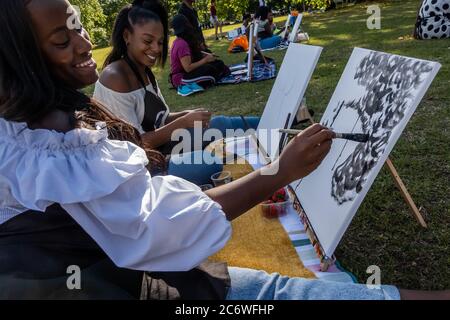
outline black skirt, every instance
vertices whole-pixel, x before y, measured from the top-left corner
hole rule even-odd
[[[222,263],[213,263],[207,262],[188,272],[174,272],[148,273],[117,267],[87,233],[58,205],[48,207],[45,213],[32,211],[25,212],[0,225],[0,299],[165,299],[225,299],[230,283],[227,266]]]

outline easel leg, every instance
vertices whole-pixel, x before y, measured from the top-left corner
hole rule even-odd
[[[309,120],[313,125],[315,122],[309,111],[310,110],[306,107],[305,106],[306,112],[306,114]]]
[[[385,163],[389,170],[393,178],[395,183],[411,212],[418,222],[422,227],[427,228],[427,225],[409,193],[399,175],[390,158],[388,158]]]
[[[250,24],[249,39],[248,60],[248,81],[252,81],[253,79],[253,74],[254,54],[255,42],[255,38],[254,34],[255,32],[255,28],[256,28],[254,24]]]
[[[296,118],[299,121],[307,120],[312,124],[314,124],[315,123],[313,118],[311,115],[307,106],[302,103],[302,104],[299,108]]]
[[[249,49],[249,58],[248,58],[250,62],[249,61],[248,76],[249,81],[252,81],[253,79],[253,63],[254,65],[253,59],[254,61],[253,52],[254,51],[253,48],[254,48],[252,44],[251,47],[251,49]]]

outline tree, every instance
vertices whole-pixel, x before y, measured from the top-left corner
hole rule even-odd
[[[254,2],[255,0],[216,0],[216,4],[218,16],[220,20],[225,20],[232,21],[237,19],[241,20],[243,13],[247,12],[249,8],[251,1]],[[199,19],[201,23],[209,22],[210,12],[210,0],[197,0],[195,3],[195,7],[198,13]],[[163,0],[168,10],[170,17],[173,17],[177,13],[181,0]]]
[[[107,37],[107,33],[104,27],[105,25],[106,17],[103,12],[102,6],[100,4],[98,0],[70,0],[71,4],[80,8],[81,17],[81,21],[85,29],[87,30],[91,37],[91,39],[94,44],[98,44],[106,39],[103,38]]]
[[[105,19],[105,28],[107,32],[108,36],[112,34],[112,29],[117,16],[120,11],[124,6],[128,5],[131,1],[129,0],[99,0],[101,6],[104,14],[106,18]]]
[[[81,20],[85,28],[89,33],[94,44],[100,46],[106,45],[109,41],[114,23],[118,13],[124,6],[132,2],[132,0],[70,0],[71,3],[79,7],[81,11]],[[217,11],[220,20],[233,21],[240,21],[244,13],[255,13],[258,6],[259,0],[216,0]],[[307,5],[314,9],[327,9],[331,4],[332,0],[268,0],[267,4],[275,10],[286,12],[291,8],[304,9]],[[200,22],[204,24],[209,22],[210,10],[210,0],[197,0],[195,4],[198,14]],[[166,6],[170,18],[176,15],[182,0],[160,0]]]
[[[250,0],[216,0],[216,4],[218,13],[218,17],[222,20],[226,20],[230,21],[237,20],[241,20],[242,16],[248,9],[250,4]]]
[[[303,9],[307,7],[310,7],[314,9],[326,9],[330,7],[332,2],[332,0],[287,0],[283,1],[278,1],[285,4],[286,7],[291,8]]]

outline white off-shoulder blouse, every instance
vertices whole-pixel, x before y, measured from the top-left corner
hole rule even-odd
[[[10,122],[0,118],[0,224],[28,210],[36,210],[44,214],[46,208],[55,203],[60,204],[74,219],[99,245],[118,267],[147,271],[186,271],[198,265],[208,257],[224,247],[231,235],[231,226],[220,205],[201,192],[200,188],[189,182],[173,176],[151,176],[145,167],[148,162],[144,151],[132,143],[107,139],[107,130],[100,124],[96,130],[81,128],[65,133],[41,129],[30,130],[25,123]]]
[[[95,89],[93,94],[93,98],[101,103],[115,115],[121,119],[129,123],[138,130],[143,135],[145,132],[142,127],[145,111],[145,103],[144,99],[145,95],[145,89],[143,88],[127,93],[123,93],[117,92],[105,86],[98,80],[95,85]],[[146,90],[159,97],[166,107],[166,111],[161,123],[162,126],[166,124],[167,119],[170,113],[170,110],[160,90],[159,86],[157,86],[157,93],[150,83],[146,88]]]

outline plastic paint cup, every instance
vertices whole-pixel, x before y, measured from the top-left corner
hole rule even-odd
[[[224,171],[213,174],[211,177],[211,179],[215,187],[221,186],[226,184],[232,182],[232,177],[231,172],[227,171]]]
[[[215,187],[211,184],[206,184],[198,186],[200,187],[202,191],[206,191],[214,188]]]

